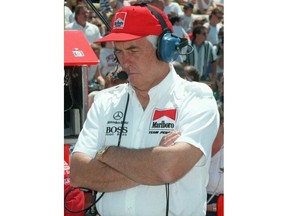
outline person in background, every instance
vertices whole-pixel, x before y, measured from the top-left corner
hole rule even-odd
[[[200,80],[214,80],[216,79],[216,75],[217,59],[213,46],[210,42],[206,40],[207,36],[207,28],[203,26],[197,26],[193,31],[193,37],[192,42],[191,44],[194,49],[192,50],[194,51],[187,55],[187,65],[192,65],[197,68],[200,74]]]
[[[83,5],[88,8],[88,5],[86,1],[84,0],[67,0],[67,4],[66,5],[71,9],[72,13],[71,19],[71,23],[75,21],[75,10],[78,5]]]
[[[200,79],[200,82],[207,84],[211,89],[213,93],[215,100],[218,101],[219,99],[219,93],[217,83],[217,81],[215,80],[209,81],[211,80],[205,80],[201,79],[203,80]]]
[[[164,12],[168,17],[173,16],[182,16],[184,13],[178,2],[169,0],[164,0],[164,8],[163,10]]]
[[[190,82],[178,76],[170,60],[163,61],[164,56],[157,54],[157,43],[161,38],[164,28],[160,24],[160,19],[172,32],[172,26],[168,18],[161,10],[151,5],[134,5],[120,8],[112,18],[112,31],[97,42],[112,41],[118,61],[128,78],[128,83],[122,84],[99,91],[95,100],[88,112],[87,117],[79,136],[71,157],[71,182],[73,186],[79,186],[98,191],[97,198],[102,196],[96,205],[100,215],[125,215],[150,216],[169,215],[202,216],[206,214],[207,187],[212,145],[217,133],[219,125],[219,115],[216,102],[213,96],[212,91],[207,85],[199,82]],[[159,20],[151,11],[159,15]]]
[[[93,18],[91,21],[91,23],[95,25],[99,28],[100,34],[102,36],[104,36],[106,34],[107,30],[107,28],[100,18],[96,17],[97,18]]]
[[[113,11],[110,5],[109,0],[101,0],[99,1],[100,5],[100,10],[103,15],[107,20],[108,18]]]
[[[222,103],[224,103],[224,73],[217,73],[217,80],[216,80],[218,92],[219,98],[218,96],[218,101]]]
[[[216,2],[215,4],[214,0],[196,0],[195,9],[196,9],[196,13],[199,14],[207,14],[209,15],[213,9],[217,7]]]
[[[208,22],[208,16],[202,15],[193,15],[192,28],[192,30],[198,26],[202,26],[206,23]]]
[[[158,8],[163,11],[164,11],[164,6],[165,8],[164,1],[165,0],[139,0],[142,2],[147,2],[145,3],[150,4]],[[135,0],[130,0],[133,1]]]
[[[71,10],[68,6],[64,5],[64,25],[65,23],[64,28],[68,25],[68,24],[72,22],[73,18],[72,19],[73,14]]]
[[[181,20],[179,16],[173,15],[169,17],[169,21],[170,21],[173,27],[173,34],[178,37],[182,38],[186,38],[188,40],[188,44],[192,43],[190,41],[190,40],[189,36],[182,26],[181,25]],[[186,59],[186,55],[179,55],[179,57],[175,60],[181,63],[183,63]],[[185,48],[182,48],[181,53],[187,53],[187,47],[183,47]]]
[[[181,24],[182,28],[183,27],[187,34],[192,33],[192,28],[193,14],[192,16],[194,6],[193,4],[189,2],[189,3],[184,4],[183,9],[184,14],[180,16]]]
[[[169,21],[170,21],[173,27],[173,34],[181,38],[185,38],[189,40],[190,40],[189,36],[183,27],[182,28],[181,22],[181,18],[178,16],[177,16],[174,15],[169,17]]]
[[[217,7],[221,9],[223,12],[224,10],[224,0],[214,0],[215,3]]]
[[[123,71],[122,67],[120,67],[122,66],[118,67],[116,71],[112,71],[108,73],[105,77],[105,88],[108,88],[119,85],[119,84],[128,83],[127,79],[125,79],[119,78],[118,74]]]
[[[205,23],[204,25],[208,30],[207,40],[211,42],[213,44],[216,48],[219,43],[219,39],[218,35],[220,30],[223,26],[224,25],[220,22],[223,20],[223,10],[222,12],[219,8],[214,8],[209,16],[209,22]]]
[[[217,54],[218,59],[217,60],[217,74],[220,73],[224,73],[224,25],[219,31],[218,35],[219,41],[216,52]]]
[[[199,15],[195,16],[193,14],[193,19],[191,27],[192,31],[192,33],[189,33],[190,40],[193,40],[193,30],[198,26],[203,26],[207,21],[208,23],[208,21],[204,15],[200,15],[199,17]]]
[[[113,15],[121,8],[125,6],[129,6],[130,4],[131,3],[127,0],[109,0],[109,4],[112,9],[112,13]]]
[[[224,110],[223,103],[219,102],[218,103],[218,108],[220,116],[220,126],[216,137],[213,143],[212,150],[212,154],[211,165],[209,171],[209,181],[207,187],[207,212],[206,216],[217,216],[217,203],[219,195],[224,195]]]
[[[183,64],[177,61],[173,61],[172,63],[174,68],[176,72],[180,77],[184,79],[186,78],[186,74],[185,73]]]
[[[69,6],[69,8],[72,12],[73,13],[75,9],[76,4],[76,0],[64,0],[64,6],[65,4],[68,8]]]
[[[217,58],[218,56],[217,63],[217,77],[216,81],[217,85],[219,98],[217,99],[221,102],[224,103],[224,25],[220,30],[218,35],[219,37],[219,42],[217,48]]]
[[[68,30],[81,30],[84,34],[89,44],[91,44],[98,39],[99,39],[102,37],[100,33],[99,28],[95,25],[91,23],[88,22],[89,16],[89,11],[85,5],[84,4],[80,4],[76,6],[75,11],[75,21],[67,25],[65,29]]]
[[[185,76],[186,80],[190,81],[194,81],[199,82],[200,80],[200,76],[199,72],[196,67],[195,67],[191,65],[186,65],[184,66]]]
[[[99,65],[100,63],[96,64],[98,65],[93,65],[89,66],[88,77],[88,89],[89,93],[92,91],[99,90],[103,89],[105,86],[105,80],[103,76],[101,74],[99,70]],[[102,48],[99,44],[95,43],[93,43],[92,42],[91,47],[98,58],[99,60],[100,53]]]
[[[108,42],[101,42],[101,49],[99,59],[99,68],[98,66],[99,71],[103,77],[106,77],[107,74],[111,72],[115,72],[115,71],[117,68],[118,63],[114,53],[113,44],[111,41],[106,41]]]
[[[121,66],[117,68],[117,70],[109,72],[104,78],[105,85],[104,87],[105,89],[108,88],[119,85],[120,84],[126,83],[128,82],[127,79],[119,78],[118,73],[122,72],[123,71]],[[88,110],[89,110],[93,103],[95,99],[95,97],[99,92],[99,90],[97,90],[90,92],[88,95]]]
[[[98,17],[94,11],[90,10],[89,13],[89,15],[87,21],[91,23],[93,19],[94,19]]]
[[[164,0],[129,0],[130,5],[138,4],[140,3],[144,3],[152,5],[158,8],[163,11],[165,6],[164,4]]]

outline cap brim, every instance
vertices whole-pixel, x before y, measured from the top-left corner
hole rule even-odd
[[[115,41],[128,41],[138,39],[146,36],[140,35],[142,36],[136,35],[125,33],[111,33],[103,37],[102,38],[95,41],[93,42],[98,43],[98,42]]]

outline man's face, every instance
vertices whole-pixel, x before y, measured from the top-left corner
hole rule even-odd
[[[89,15],[89,10],[86,8],[82,8],[77,16],[78,23],[79,22],[84,22],[88,21]]]
[[[223,17],[223,15],[219,13],[217,14],[213,14],[213,15],[217,21],[217,23],[220,23],[222,21]]]
[[[202,30],[198,35],[197,33],[197,38],[199,38],[201,42],[204,42],[207,38],[208,33],[207,30],[202,29]]]
[[[153,70],[158,63],[159,65],[159,61],[157,58],[155,49],[149,41],[145,38],[141,38],[136,40],[124,42],[115,42],[114,45],[115,49],[115,53],[123,69],[128,75],[128,79],[131,85],[139,89],[144,90],[150,89],[153,85],[155,81],[157,74],[155,77],[155,70]]]

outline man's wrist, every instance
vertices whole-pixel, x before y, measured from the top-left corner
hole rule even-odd
[[[215,202],[213,205],[212,203],[212,208],[213,212],[216,212],[217,210],[217,206]]]
[[[217,204],[215,203],[211,203],[213,204],[208,204],[207,207],[207,211],[210,212],[217,212]]]
[[[102,162],[103,162],[103,158],[105,153],[107,153],[107,152],[110,147],[111,146],[106,146],[106,147],[97,152],[96,157],[96,159]]]

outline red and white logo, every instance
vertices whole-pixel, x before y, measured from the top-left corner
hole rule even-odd
[[[125,25],[126,15],[127,17],[127,12],[117,12],[115,16],[115,20],[114,22],[113,29],[123,29]]]
[[[167,109],[163,110],[155,109],[153,114],[152,121],[150,126],[150,130],[171,130],[175,128],[175,123],[177,115],[177,110],[175,109]]]

